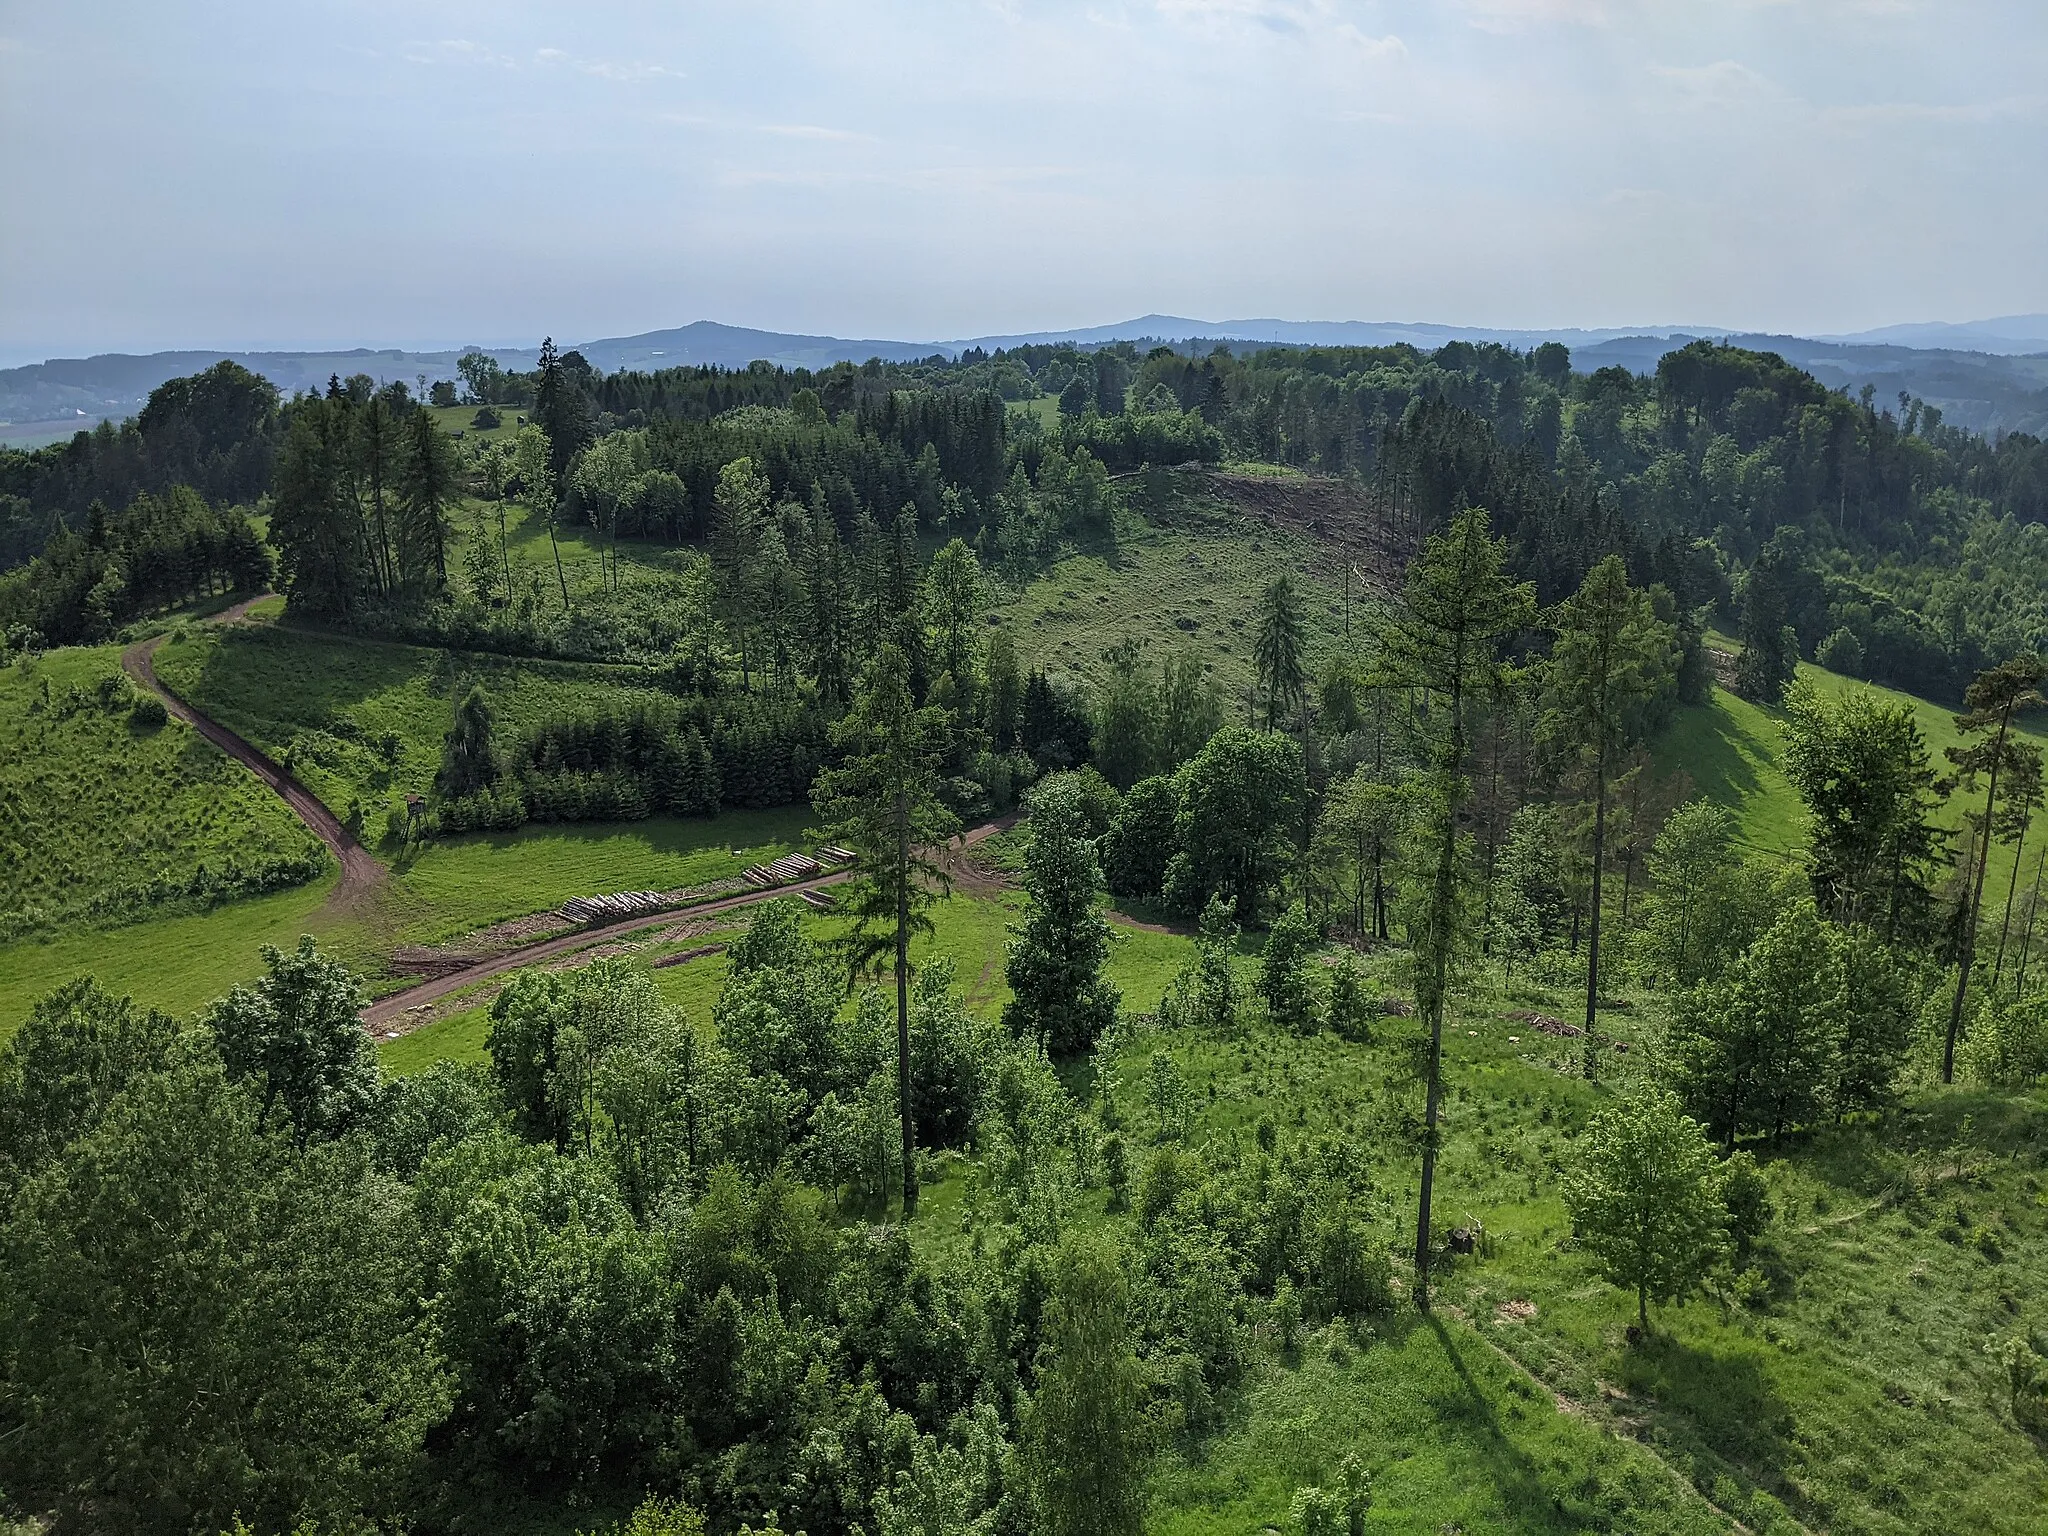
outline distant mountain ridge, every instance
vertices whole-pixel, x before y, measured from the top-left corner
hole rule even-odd
[[[843,361],[914,361],[932,356],[1065,341],[1084,347],[1143,340],[1297,346],[1385,346],[1405,343],[1429,351],[1455,340],[1528,348],[1555,340],[1569,346],[1580,369],[1614,366],[1649,372],[1664,353],[1702,336],[1778,352],[1832,386],[1856,390],[1870,383],[1887,403],[1902,390],[1938,404],[1951,422],[1983,431],[2048,431],[2048,315],[2019,315],[1961,324],[1925,323],[1823,338],[1760,335],[1707,326],[1585,329],[1506,329],[1417,322],[1297,321],[1267,318],[1214,321],[1150,313],[1110,325],[929,342],[781,333],[702,320],[673,328],[572,344],[592,365],[606,372],[679,366],[743,367],[758,359],[778,366],[821,369]],[[0,440],[46,441],[138,411],[150,391],[166,380],[230,359],[266,376],[287,393],[323,387],[331,374],[367,373],[379,379],[454,379],[461,348],[414,350],[393,347],[295,351],[189,350],[57,359],[0,371]],[[509,368],[532,368],[538,348],[481,347]]]

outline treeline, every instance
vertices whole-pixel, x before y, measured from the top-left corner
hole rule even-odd
[[[429,600],[448,586],[448,510],[458,491],[453,446],[431,416],[400,384],[375,389],[365,376],[331,381],[325,394],[293,400],[269,498],[271,543],[277,548],[288,601],[301,611],[350,619],[357,611],[411,596]]]
[[[512,828],[527,822],[621,821],[660,815],[712,815],[726,807],[765,808],[804,802],[828,748],[828,723],[814,702],[789,696],[732,694],[618,711],[560,715],[531,726],[512,740],[500,741],[489,701],[474,688],[459,703],[437,776],[430,833]]]
[[[63,444],[35,450],[0,449],[0,568],[19,563],[36,553],[58,530],[80,528],[92,505],[123,506],[145,493],[160,496],[183,484],[214,503],[252,503],[268,488],[281,427],[278,392],[267,380],[225,360],[196,375],[170,380],[153,391],[139,416],[118,426],[105,422]]]
[[[143,492],[117,512],[95,501],[80,532],[60,527],[37,556],[20,569],[0,573],[0,635],[15,650],[105,640],[136,617],[197,597],[261,590],[272,574],[271,554],[240,508],[210,505],[190,487],[177,484],[161,496]]]
[[[1638,580],[1663,580],[1688,604],[1716,602],[1731,625],[1744,613],[1746,583],[1758,570],[1802,564],[1809,595],[1764,596],[1767,611],[1788,605],[1803,656],[1840,629],[1857,637],[1861,675],[1950,698],[1989,660],[2042,645],[2048,626],[2025,530],[2048,521],[2048,445],[2022,433],[1989,440],[1943,424],[1937,407],[1902,397],[1896,410],[1830,390],[1777,356],[1700,341],[1665,356],[1652,378],[1613,368],[1573,375],[1566,350],[1552,343],[1528,354],[1456,342],[1428,356],[1408,347],[1218,353],[1198,361],[1161,349],[1146,358],[1133,389],[1196,411],[1220,429],[1234,454],[1359,476],[1371,487],[1377,514],[1416,539],[1464,505],[1486,505],[1545,601],[1563,595],[1603,553],[1622,551]]]

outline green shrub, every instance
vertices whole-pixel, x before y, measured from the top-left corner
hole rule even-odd
[[[162,700],[154,694],[144,693],[136,696],[129,710],[130,721],[137,727],[150,730],[162,728],[168,721],[168,711]]]
[[[1817,650],[1815,658],[1819,665],[1828,670],[1844,676],[1861,677],[1865,675],[1865,653],[1862,645],[1853,632],[1845,628],[1838,628],[1823,640]]]

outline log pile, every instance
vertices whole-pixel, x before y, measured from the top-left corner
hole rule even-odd
[[[794,853],[777,859],[770,863],[753,865],[742,871],[743,878],[758,888],[768,889],[798,881],[814,878],[825,873],[825,866],[817,859],[802,853]]]
[[[661,912],[670,904],[663,893],[651,891],[633,891],[571,898],[559,910],[561,916],[574,922],[585,924],[613,922]]]

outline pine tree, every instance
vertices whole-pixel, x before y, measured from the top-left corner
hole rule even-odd
[[[1430,536],[1409,571],[1402,595],[1387,617],[1381,639],[1381,681],[1392,686],[1428,689],[1433,701],[1427,729],[1424,804],[1425,887],[1411,928],[1417,1009],[1428,1032],[1424,1133],[1415,1254],[1417,1306],[1428,1309],[1431,1215],[1440,1108],[1443,1015],[1455,951],[1469,938],[1464,889],[1470,880],[1469,855],[1458,819],[1471,790],[1465,775],[1467,747],[1465,712],[1475,698],[1484,698],[1496,682],[1503,642],[1534,619],[1534,590],[1506,575],[1506,540],[1493,538],[1483,509],[1461,511],[1442,534]]]
[[[458,706],[451,728],[445,737],[442,760],[435,782],[435,793],[445,800],[460,799],[488,788],[497,780],[500,771],[492,739],[495,716],[481,687],[471,687]]]
[[[809,531],[805,546],[805,579],[809,616],[809,646],[814,676],[822,699],[834,704],[845,702],[849,694],[845,642],[848,594],[844,550],[821,487],[813,483]]]
[[[1594,1077],[1598,1046],[1598,996],[1610,769],[1621,749],[1634,711],[1674,680],[1677,661],[1675,628],[1657,620],[1648,593],[1630,586],[1621,557],[1611,554],[1592,569],[1575,595],[1559,606],[1551,619],[1557,638],[1552,660],[1553,733],[1565,736],[1590,757],[1594,788],[1584,1062],[1585,1077]]]
[[[405,585],[439,595],[447,586],[447,508],[456,494],[456,478],[452,447],[427,409],[414,409],[400,485],[402,504],[398,549],[400,581]]]
[[[946,726],[942,710],[917,707],[911,694],[908,662],[899,648],[884,643],[867,670],[852,708],[833,728],[832,739],[843,760],[818,774],[811,795],[826,836],[856,854],[856,876],[844,907],[855,919],[845,942],[851,962],[859,970],[879,970],[883,960],[893,957],[898,1003],[898,1091],[901,1126],[904,1215],[908,1220],[917,1206],[909,1026],[910,938],[933,927],[926,911],[951,884],[930,852],[956,834],[959,822],[938,798],[939,771]]]
[[[1261,601],[1254,653],[1259,682],[1267,698],[1267,729],[1277,729],[1279,719],[1289,718],[1304,696],[1307,684],[1304,625],[1299,602],[1290,578],[1283,572],[1265,589]]]
[[[770,493],[768,481],[750,458],[741,457],[725,465],[719,475],[710,548],[720,618],[739,651],[744,689],[751,692],[750,641],[755,627],[766,516]]]
[[[1016,746],[1022,711],[1022,685],[1014,641],[1006,628],[998,628],[990,638],[985,660],[986,728],[992,749],[997,752],[1007,752]]]
[[[1985,870],[1988,864],[2000,773],[2008,764],[2008,739],[2014,714],[2044,703],[2039,687],[2048,675],[2048,663],[2030,651],[1978,675],[1966,693],[1967,713],[1953,717],[1958,731],[1968,738],[1992,732],[1990,739],[1946,749],[1946,756],[1958,767],[1965,784],[1973,784],[1979,772],[1989,775],[1983,812],[1979,820],[1981,847],[1973,839],[1972,854],[1974,869],[1961,916],[1962,934],[1957,981],[1945,1038],[1942,1074],[1944,1083],[1953,1082],[1955,1049],[1962,1025],[1971,971],[1974,964]]]
[[[2001,981],[2027,834],[2034,816],[2043,803],[2042,752],[2029,743],[2015,742],[2011,751],[1997,832],[2013,845],[2013,862],[2001,923],[1991,986],[1995,998]]]

